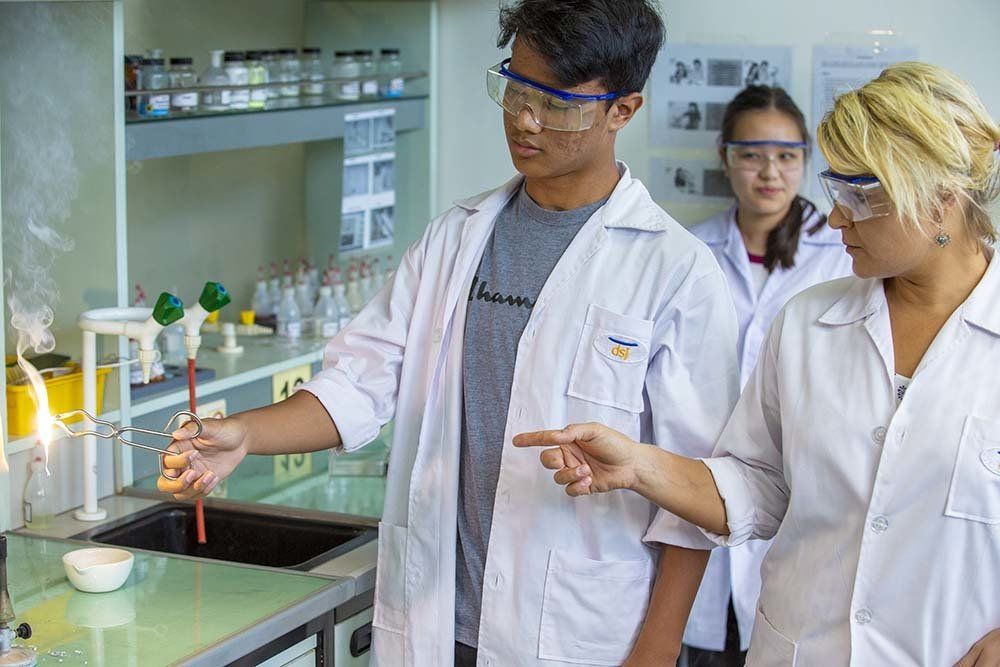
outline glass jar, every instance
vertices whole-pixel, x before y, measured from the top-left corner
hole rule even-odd
[[[325,85],[322,81],[326,78],[321,55],[321,49],[316,47],[302,48],[303,59],[302,66],[302,94],[312,97],[322,97],[325,93]]]
[[[268,90],[265,86],[268,82],[268,73],[263,61],[263,54],[259,51],[249,51],[247,55],[246,63],[248,72],[248,83],[253,86],[261,86],[250,89],[248,105],[250,109],[263,109],[268,99]]]
[[[379,67],[380,93],[382,97],[394,98],[401,97],[404,93],[405,86],[402,63],[400,56],[400,50],[396,48],[381,48]]]
[[[143,60],[141,78],[142,88],[147,91],[155,91],[169,88],[169,77],[162,58],[148,58]],[[159,94],[151,93],[141,97],[139,111],[141,115],[148,117],[164,117],[169,115],[170,103],[170,94]]]
[[[280,59],[276,50],[267,50],[262,52],[262,58],[263,64],[267,72],[267,78],[269,85],[266,91],[268,100],[272,100],[280,98],[281,94],[279,85],[282,76]]]
[[[378,77],[378,67],[373,55],[373,51],[369,49],[363,49],[354,51],[354,58],[360,63],[361,93],[361,97],[367,99],[377,98],[379,90]]]
[[[171,88],[192,88],[197,86],[198,78],[193,67],[193,59],[189,57],[171,57],[170,62],[170,68],[168,74]],[[176,92],[171,94],[171,110],[179,112],[192,112],[197,110],[199,105],[199,91]]]
[[[141,70],[143,57],[139,55],[124,55],[124,82],[126,91],[136,91],[140,87],[139,82],[141,75]],[[134,95],[125,97],[125,106],[126,110],[133,111],[137,110],[137,96]]]
[[[287,98],[295,98],[300,96],[301,65],[295,49],[280,49],[281,72],[282,76],[281,96]]]
[[[210,53],[211,63],[209,67],[205,69],[201,76],[201,85],[219,87],[214,90],[203,92],[201,101],[203,109],[214,111],[223,111],[229,108],[231,93],[227,87],[229,83],[227,72],[223,67],[224,50],[212,50]]]
[[[244,110],[249,108],[250,94],[248,87],[249,79],[249,71],[246,64],[246,57],[244,52],[226,52],[224,59],[226,73],[230,87],[229,109]]]
[[[354,58],[353,51],[336,51],[332,71],[333,78],[342,80],[335,84],[334,92],[337,99],[347,101],[356,101],[360,99],[361,93],[359,80],[361,73],[360,65]]]

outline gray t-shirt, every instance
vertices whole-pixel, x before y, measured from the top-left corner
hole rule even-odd
[[[474,647],[478,642],[484,570],[502,454],[518,343],[543,285],[577,232],[607,199],[571,211],[551,211],[538,206],[522,188],[499,214],[470,289],[464,348],[464,419],[461,439],[456,591],[456,640]]]

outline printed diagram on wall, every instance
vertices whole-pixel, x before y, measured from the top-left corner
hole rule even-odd
[[[894,45],[886,47],[875,44],[850,46],[816,45],[813,50],[812,111],[813,122],[816,127],[827,112],[832,109],[835,97],[842,93],[859,88],[876,77],[886,68],[894,63],[918,59],[918,49],[912,46]],[[829,167],[818,150],[813,152],[813,173],[818,174]],[[810,185],[811,191],[817,199],[824,200],[822,188],[817,178],[813,177]]]
[[[734,197],[730,185],[718,161],[696,160],[671,160],[664,158],[654,158],[650,161],[651,167],[651,188],[657,198],[670,201],[689,201],[694,202],[713,199],[721,200]]]
[[[651,111],[650,141],[653,146],[713,147],[717,138],[726,105],[740,90],[749,85],[788,86],[791,67],[791,49],[787,47],[763,47],[724,45],[669,44],[661,53],[652,72],[650,83]]]
[[[395,143],[394,108],[345,115],[341,226],[339,249],[341,253],[392,245],[394,238],[395,176]]]

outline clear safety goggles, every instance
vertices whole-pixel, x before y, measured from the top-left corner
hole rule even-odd
[[[839,209],[842,214],[853,222],[888,216],[892,210],[892,203],[878,178],[873,176],[846,176],[828,170],[819,174],[819,180],[831,204]]]
[[[549,87],[516,74],[508,69],[509,58],[487,70],[487,90],[490,97],[508,113],[517,116],[527,107],[537,124],[546,129],[569,132],[586,130],[592,127],[598,114],[604,110],[602,102],[619,98],[617,92],[598,95],[577,94]]]
[[[760,141],[732,141],[724,143],[727,164],[736,170],[758,172],[773,163],[778,171],[783,173],[804,170],[807,144],[803,142],[794,142],[763,140]]]

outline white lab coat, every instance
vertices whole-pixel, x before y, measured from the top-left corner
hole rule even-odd
[[[716,457],[707,461],[726,505],[729,537],[712,536],[721,545],[738,545],[750,538],[775,539],[763,563],[763,585],[747,664],[753,667],[836,665],[949,666],[958,661],[977,640],[1000,625],[1000,380],[1000,263],[995,255],[983,280],[946,323],[920,363],[898,409],[889,314],[881,280],[846,278],[817,286],[794,298],[773,324],[759,362],[719,442]]]
[[[738,349],[741,387],[747,382],[755,366],[765,335],[780,310],[795,294],[818,283],[851,275],[851,258],[845,251],[839,232],[825,225],[813,235],[807,232],[820,221],[820,214],[814,212],[804,221],[793,268],[784,269],[779,266],[769,275],[759,295],[755,289],[746,247],[736,222],[736,206],[693,227],[692,233],[706,243],[717,259],[727,279],[736,309],[739,326]],[[685,644],[707,650],[722,651],[725,645],[728,605],[731,595],[739,629],[741,650],[748,648],[761,585],[760,566],[770,542],[765,540],[755,540],[731,549],[717,549],[713,551],[687,625],[684,638]]]
[[[736,319],[722,274],[708,250],[653,202],[643,185],[621,164],[622,177],[609,200],[581,229],[548,278],[519,342],[485,572],[478,660],[479,666],[562,665],[618,665],[627,655],[643,619],[655,573],[660,536],[670,534],[673,545],[709,549],[715,545],[698,530],[627,491],[570,499],[538,463],[538,450],[515,450],[510,443],[514,434],[593,420],[688,454],[707,455],[724,426],[738,393],[735,351]],[[459,446],[463,408],[462,369],[465,315],[472,278],[500,210],[521,186],[521,176],[499,189],[464,201],[433,222],[421,239],[407,250],[392,281],[325,350],[325,369],[304,387],[320,399],[338,427],[346,450],[355,450],[374,438],[383,424],[396,417],[384,511],[380,528],[374,626],[374,664],[384,667],[440,667],[453,664]],[[626,361],[608,343],[609,336],[636,343]]]

